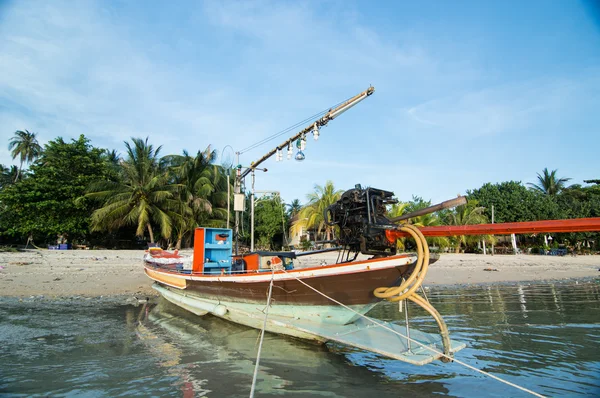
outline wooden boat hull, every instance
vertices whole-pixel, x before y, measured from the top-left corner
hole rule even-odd
[[[309,320],[313,322],[343,325],[355,321],[359,316],[319,293],[320,292],[362,314],[366,313],[381,300],[372,295],[375,288],[383,286],[397,286],[405,274],[413,267],[413,257],[405,255],[379,259],[289,271],[264,272],[252,274],[211,276],[207,275],[189,275],[158,269],[146,263],[146,274],[172,293],[173,298],[180,293],[189,302],[197,301],[206,310],[200,310],[224,317],[215,310],[210,310],[216,305],[225,306],[228,312],[235,310],[244,314],[258,313],[262,319],[271,280],[273,280],[272,300],[269,313],[278,316]],[[233,320],[239,323],[248,324],[238,320]]]
[[[397,286],[415,269],[414,257],[407,254],[389,257],[303,269],[285,270],[266,270],[259,272],[208,274],[174,270],[166,264],[155,263],[150,259],[146,259],[145,273],[156,282],[153,286],[166,300],[197,315],[211,314],[232,322],[258,329],[323,343],[332,341],[371,351],[417,365],[426,364],[442,357],[442,351],[450,355],[463,348],[464,344],[448,340],[442,341],[442,336],[422,332],[388,322],[368,319],[363,316],[381,301],[372,294],[376,287]],[[269,290],[271,294],[270,306],[266,307]],[[418,345],[408,342],[408,334]]]

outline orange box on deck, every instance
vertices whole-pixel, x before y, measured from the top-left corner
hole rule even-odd
[[[258,271],[259,269],[259,254],[255,253],[247,255],[241,256],[243,255],[234,256],[233,259],[234,261],[238,259],[242,259],[244,260],[246,264],[245,269],[247,271]]]

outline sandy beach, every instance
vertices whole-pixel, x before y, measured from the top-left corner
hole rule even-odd
[[[144,275],[142,262],[143,250],[75,250],[63,251],[41,250],[27,250],[13,253],[0,252],[0,296],[25,297],[33,296],[56,297],[94,297],[119,295],[140,298],[155,296],[156,292],[151,288],[152,282]],[[552,280],[581,279],[600,276],[600,256],[575,256],[505,255],[443,254],[438,261],[431,266],[425,281],[424,286],[548,281]],[[331,253],[299,258],[296,267],[316,265],[330,261],[335,261],[336,255]],[[192,254],[190,250],[182,253]]]

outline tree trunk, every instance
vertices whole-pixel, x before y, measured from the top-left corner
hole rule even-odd
[[[154,240],[153,231],[151,226],[148,222],[147,227],[149,234],[150,239],[150,243],[155,243]]]
[[[460,253],[461,245],[461,241],[459,240],[455,249],[455,254],[459,254]]]
[[[20,174],[23,162],[21,161],[16,175],[15,180],[14,182],[16,183],[18,181]]]
[[[181,248],[182,238],[183,237],[179,236],[176,243],[175,248],[178,250],[182,249]]]

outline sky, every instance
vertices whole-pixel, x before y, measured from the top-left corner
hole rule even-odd
[[[125,152],[124,142],[134,137],[148,138],[151,144],[162,147],[161,154],[195,153],[210,146],[218,152],[221,163],[235,163],[235,152],[240,152],[240,164],[247,166],[287,138],[287,134],[249,151],[244,149],[373,86],[375,93],[324,127],[317,143],[309,135],[304,161],[264,162],[267,172],[256,172],[256,190],[279,191],[286,202],[298,199],[304,203],[309,192],[331,179],[337,189],[351,189],[356,184],[394,191],[400,200],[410,200],[414,194],[437,203],[490,183],[509,181],[534,182],[545,167],[577,184],[600,177],[600,6],[595,1],[376,1],[175,1],[0,1],[0,165],[18,164],[9,156],[8,141],[18,129],[37,133],[41,145],[59,136],[68,139],[84,134],[94,146]]]

